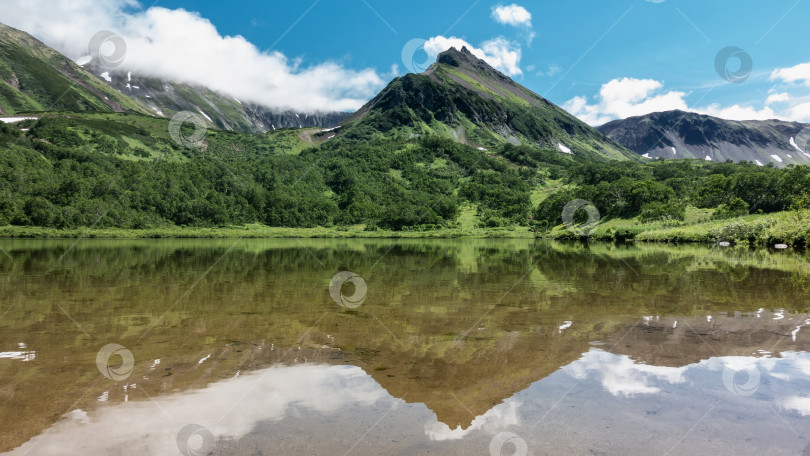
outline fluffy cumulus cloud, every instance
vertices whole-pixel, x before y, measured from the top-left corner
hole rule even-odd
[[[427,54],[432,57],[440,53],[453,47],[460,50],[462,47],[466,47],[474,55],[479,58],[484,60],[495,68],[509,75],[521,75],[522,71],[519,66],[521,57],[521,48],[514,43],[502,37],[498,37],[481,43],[480,47],[476,47],[461,38],[453,37],[436,36],[431,38],[425,43],[424,48]]]
[[[791,98],[789,94],[785,92],[780,92],[778,93],[773,93],[767,97],[766,101],[766,105],[781,103],[785,103],[789,102]]]
[[[768,107],[760,109],[742,105],[724,106],[716,104],[700,107],[690,107],[686,100],[687,92],[665,90],[662,82],[651,79],[622,78],[612,80],[602,86],[592,103],[585,96],[576,96],[565,103],[562,107],[590,125],[600,125],[615,119],[637,116],[659,111],[678,110],[697,112],[732,120],[763,120],[783,117]]]
[[[222,36],[211,22],[195,13],[184,10],[155,7],[143,10],[135,0],[76,0],[69,2],[55,2],[48,0],[28,0],[5,4],[0,11],[0,21],[32,34],[71,58],[78,59],[88,54],[88,44],[92,36],[100,30],[111,30],[123,37],[127,46],[126,56],[119,68],[125,71],[200,85],[246,100],[277,108],[305,111],[356,110],[386,83],[374,69],[352,70],[337,62],[322,62],[306,65],[299,59],[292,59],[279,52],[264,52],[240,36]]]
[[[792,67],[784,68],[778,68],[773,71],[770,79],[773,81],[781,81],[789,83],[801,83],[810,86],[810,63],[803,63]]]
[[[763,98],[761,107],[737,104],[730,106],[715,104],[699,106],[690,106],[686,99],[688,93],[674,90],[666,90],[662,82],[651,79],[617,78],[601,86],[599,93],[594,97],[577,96],[564,103],[563,107],[573,114],[591,125],[600,125],[615,119],[647,114],[653,112],[677,109],[711,115],[732,120],[755,120],[778,119],[810,123],[810,63],[802,63],[791,67],[777,68],[770,73],[769,81],[773,86]]]
[[[500,5],[493,8],[491,16],[496,22],[501,24],[514,27],[520,30],[518,33],[529,45],[537,35],[533,30],[532,19],[531,13],[525,8],[516,4],[506,5]]]
[[[768,103],[782,103],[786,105],[785,110],[786,115],[789,119],[810,122],[810,95],[807,95],[807,88],[810,87],[810,62],[791,67],[774,69],[769,79],[776,84],[780,84],[792,92],[803,92],[802,96],[785,93],[777,93],[771,94],[768,98]]]
[[[530,12],[523,7],[515,4],[505,6],[501,5],[492,9],[492,17],[499,23],[506,25],[514,26],[531,27],[532,16]]]

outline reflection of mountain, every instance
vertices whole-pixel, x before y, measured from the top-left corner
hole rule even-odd
[[[807,260],[799,254],[772,255],[759,251],[651,246],[626,248],[532,243],[521,241],[380,241],[281,240],[275,241],[241,241],[225,256],[234,241],[191,241],[83,242],[68,250],[72,242],[3,241],[12,258],[0,257],[0,302],[13,304],[1,322],[0,351],[18,351],[20,342],[36,355],[32,361],[0,358],[0,423],[15,423],[14,429],[2,428],[2,449],[21,444],[76,407],[88,411],[128,399],[158,398],[177,391],[194,391],[228,378],[272,365],[311,363],[359,366],[393,397],[428,406],[445,428],[433,431],[436,436],[480,425],[473,422],[511,396],[577,360],[594,346],[646,366],[680,367],[718,356],[765,356],[757,351],[807,351],[810,340],[802,324],[796,313],[777,313],[778,308],[794,309],[804,300]],[[366,278],[370,292],[362,307],[350,311],[333,304],[326,290],[332,274],[348,268]],[[137,365],[127,382],[114,383],[101,377],[94,362],[99,347],[118,342],[133,351]],[[93,337],[89,340],[71,318]],[[57,268],[51,266],[65,253]],[[185,292],[203,276],[191,292]]]
[[[627,363],[635,362],[648,366],[647,371],[656,371],[659,367],[681,367],[714,357],[731,356],[772,356],[786,350],[810,350],[810,318],[805,314],[796,315],[774,314],[765,311],[733,317],[715,316],[707,324],[707,317],[670,317],[651,318],[641,323],[627,326],[603,324],[601,316],[576,320],[576,325],[591,328],[584,331],[567,333],[556,326],[539,326],[520,332],[502,333],[484,347],[476,342],[477,348],[468,357],[454,356],[452,347],[440,358],[426,356],[409,359],[412,352],[395,350],[391,353],[378,353],[370,359],[359,360],[358,364],[365,369],[393,396],[406,398],[408,402],[424,403],[437,414],[438,419],[452,428],[468,428],[474,419],[512,395],[578,359],[591,348],[588,342],[597,341],[603,343],[598,346],[613,353],[627,355]],[[800,328],[803,324],[809,326],[803,332]]]
[[[670,316],[650,319],[644,323],[632,327],[615,346],[612,338],[609,343],[612,353],[625,354],[637,361],[650,365],[679,367],[717,356],[767,356],[788,350],[810,350],[810,317],[806,314],[787,314],[783,311],[773,312],[763,310],[730,316],[714,314],[711,318],[697,317],[687,318]]]
[[[696,407],[706,396],[724,403],[724,408],[744,408],[748,425],[770,435],[766,426],[776,427],[777,435],[746,444],[746,453],[762,454],[762,445],[770,449],[769,454],[781,454],[775,447],[793,447],[795,438],[778,429],[772,416],[750,412],[755,400],[734,404],[732,393],[734,379],[725,375],[727,369],[756,372],[756,381],[752,385],[760,401],[767,401],[784,422],[801,422],[810,412],[810,400],[800,394],[810,385],[810,357],[808,353],[788,352],[780,359],[748,357],[717,357],[679,367],[651,366],[599,349],[592,349],[565,366],[556,379],[543,379],[476,417],[467,429],[451,429],[420,404],[408,406],[384,390],[371,376],[356,367],[313,363],[265,368],[189,391],[173,392],[143,400],[112,404],[87,413],[80,408],[10,454],[59,455],[63,454],[104,455],[174,454],[180,430],[189,425],[201,426],[212,434],[203,445],[214,454],[261,454],[271,447],[274,454],[341,454],[348,448],[354,454],[479,454],[489,436],[505,429],[515,429],[528,436],[538,416],[542,419],[547,409],[538,403],[549,400],[566,400],[568,408],[599,403],[590,416],[576,415],[576,428],[593,430],[577,440],[594,439],[602,450],[613,433],[638,435],[650,429],[632,429],[633,423],[614,417],[607,428],[601,424],[604,414],[614,412],[616,401],[622,399],[624,414],[641,405],[648,423],[666,436],[680,435],[679,427],[695,425],[690,421],[649,418],[671,401],[684,401],[684,408]],[[716,442],[738,439],[733,432],[735,420],[714,420],[712,426],[724,430],[710,437]],[[555,454],[568,453],[562,449],[571,446],[565,436],[540,435],[545,443],[557,447]],[[637,454],[625,445],[620,454]],[[555,387],[563,379],[564,395]],[[330,437],[313,439],[314,434]],[[633,439],[637,445],[646,443]]]

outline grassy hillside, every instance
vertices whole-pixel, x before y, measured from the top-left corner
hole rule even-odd
[[[565,205],[576,199],[589,200],[600,212],[601,224],[590,236],[607,239],[640,239],[778,241],[800,245],[807,241],[801,220],[789,225],[790,216],[778,212],[810,208],[810,174],[807,167],[780,168],[686,160],[640,164],[628,161],[596,162],[584,157],[526,146],[503,145],[487,151],[434,136],[399,140],[334,138],[327,141],[319,130],[282,129],[263,135],[209,130],[198,147],[184,147],[172,140],[167,119],[124,113],[52,113],[35,120],[0,125],[0,226],[7,225],[4,235],[36,236],[55,235],[54,229],[76,234],[86,229],[152,230],[135,236],[277,236],[281,233],[293,236],[491,236],[508,237],[541,236],[572,237],[559,230]],[[727,220],[754,213],[737,234],[729,231]],[[265,227],[316,229],[312,231],[268,230]],[[232,229],[228,234],[204,231],[218,228]],[[89,231],[90,235],[114,235],[107,231]],[[181,130],[186,137],[193,132],[189,125]],[[579,211],[574,221],[581,221],[585,211]]]
[[[409,74],[394,80],[379,94],[350,118],[338,132],[342,135],[356,139],[382,138],[402,140],[423,136],[436,135],[481,148],[496,149],[506,144],[521,145],[555,151],[561,155],[572,155],[593,160],[622,160],[641,161],[638,156],[612,141],[552,103],[535,94],[494,69],[468,52],[452,49],[440,55],[436,63],[423,74]]]
[[[713,220],[708,216],[677,223],[657,221],[643,222],[638,219],[612,219],[602,222],[588,234],[591,239],[607,241],[632,240],[640,242],[711,243],[727,242],[731,244],[771,246],[782,244],[791,246],[804,247],[810,244],[810,211],[806,210],[784,211],[769,214],[758,214],[742,216],[723,220]],[[581,233],[561,225],[550,230],[549,236],[559,240],[580,238]],[[700,212],[692,207],[691,212]]]
[[[279,130],[263,135],[209,130],[198,148],[185,148],[172,140],[167,119],[131,114],[50,113],[21,123],[0,125],[0,149],[0,225],[33,226],[65,229],[82,227],[121,228],[221,227],[256,223],[280,227],[350,226],[363,225],[367,229],[404,230],[490,228],[528,225],[532,190],[542,183],[549,173],[574,159],[555,153],[506,146],[497,153],[483,151],[448,140],[429,138],[407,141],[355,141],[335,139],[317,145],[323,138],[306,130]],[[533,162],[524,164],[526,152],[534,156]],[[461,226],[459,214],[470,211]],[[183,134],[191,135],[191,127],[184,126]]]
[[[20,112],[43,111],[89,111],[108,112],[119,111],[146,112],[137,103],[108,86],[102,81],[62,55],[27,34],[0,24],[0,115],[12,115]]]

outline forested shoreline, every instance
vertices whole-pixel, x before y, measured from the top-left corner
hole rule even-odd
[[[563,224],[562,210],[572,199],[586,200],[598,209],[603,224],[619,220],[665,228],[788,211],[797,213],[810,207],[810,169],[806,166],[764,167],[749,163],[716,163],[697,160],[597,161],[525,145],[506,144],[490,150],[463,145],[449,139],[425,137],[404,141],[373,137],[335,139],[321,143],[305,143],[296,129],[261,135],[210,130],[200,147],[185,148],[170,139],[165,120],[134,114],[83,114],[59,113],[17,124],[0,124],[0,185],[0,226],[6,226],[8,234],[32,227],[54,230],[101,229],[182,231],[259,225],[280,228],[323,228],[335,231],[386,232],[448,232],[490,235],[486,230],[531,232],[538,236],[554,235],[554,228]],[[702,214],[701,220],[689,216],[697,211]]]

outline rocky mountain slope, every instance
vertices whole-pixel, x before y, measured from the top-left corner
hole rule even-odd
[[[758,121],[731,121],[709,116],[680,111],[667,111],[613,121],[598,128],[602,133],[631,150],[647,158],[694,158],[716,161],[749,161],[762,166],[771,163],[777,166],[784,166],[788,164],[810,164],[810,125],[776,120]]]
[[[83,66],[98,76],[115,89],[131,98],[154,115],[169,117],[180,111],[188,111],[199,113],[211,126],[219,129],[261,133],[283,128],[309,128],[313,127],[330,128],[337,126],[351,114],[343,112],[307,113],[276,110],[217,92],[207,88],[140,75],[132,72],[116,71],[108,71],[94,62],[90,62]]]
[[[525,144],[569,154],[624,160],[637,158],[633,154],[552,103],[532,92],[496,70],[464,48],[459,51],[453,48],[439,55],[437,61],[422,74],[410,74],[395,79],[373,99],[347,120],[340,133],[363,137],[378,134],[401,137],[435,134],[454,138],[462,143],[485,148],[508,142],[514,144]]]

